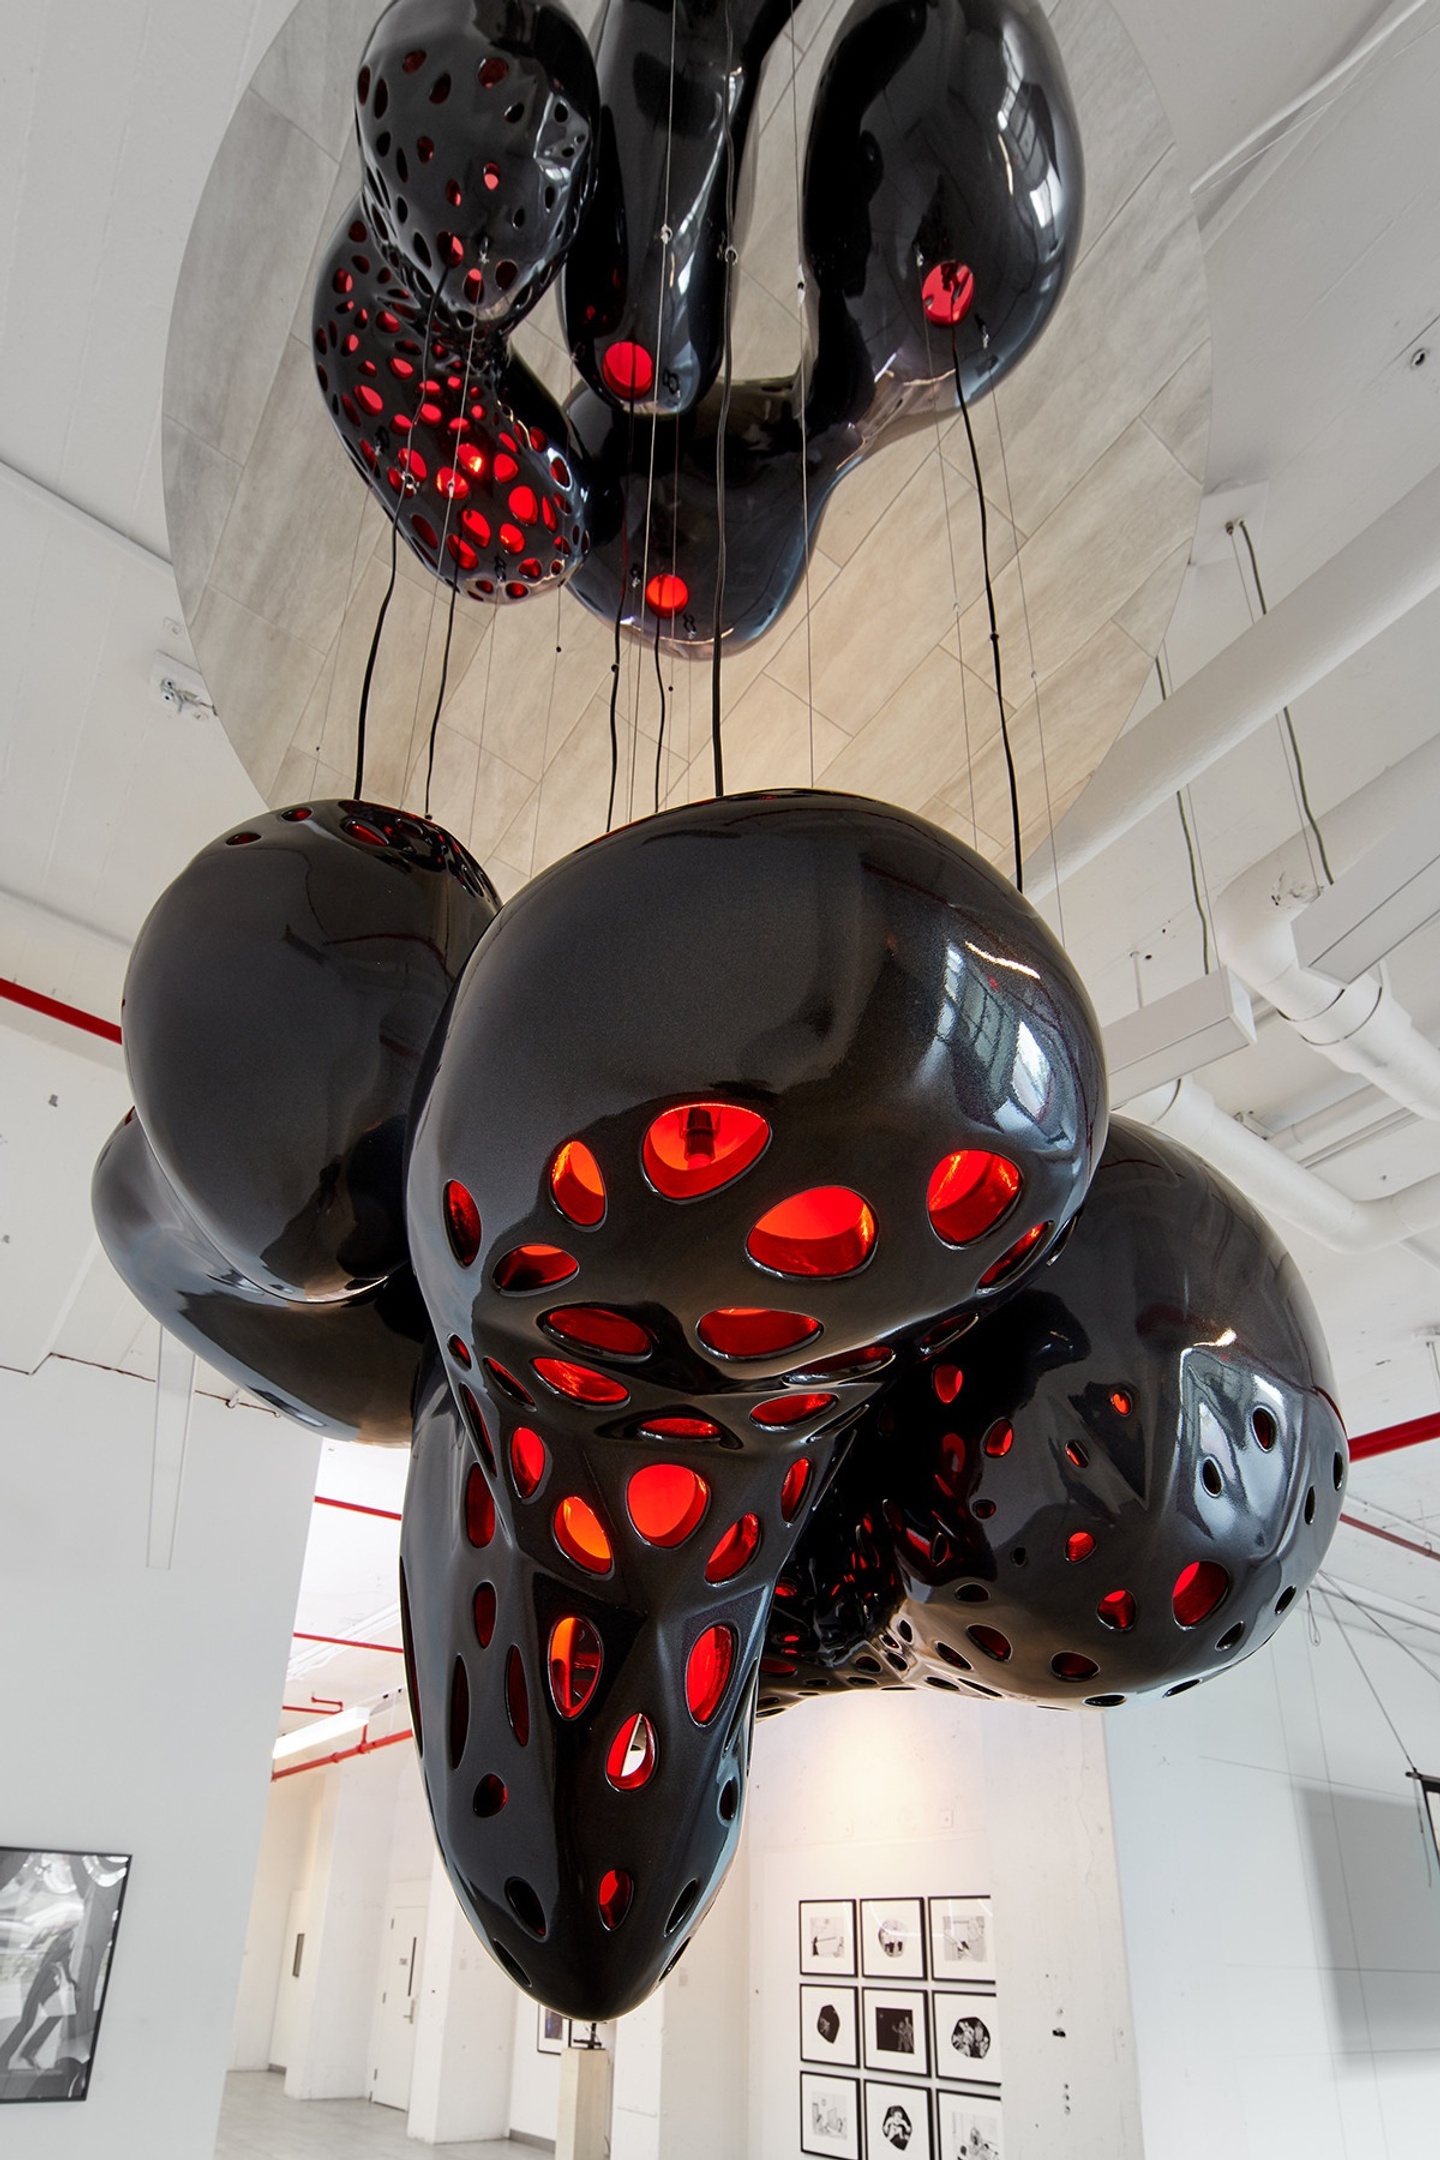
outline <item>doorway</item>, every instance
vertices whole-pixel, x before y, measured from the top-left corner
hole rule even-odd
[[[387,1909],[382,1938],[379,1999],[373,2027],[370,2099],[376,2104],[407,2111],[409,2106],[415,2037],[415,2018],[423,1965],[426,1905],[409,1899],[392,1901]]]

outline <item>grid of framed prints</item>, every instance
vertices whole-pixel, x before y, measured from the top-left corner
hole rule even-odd
[[[800,2152],[831,2160],[1004,2160],[1001,2100],[1003,2021],[997,2009],[992,1903],[986,1893],[953,1896],[811,1900],[799,1906]]]

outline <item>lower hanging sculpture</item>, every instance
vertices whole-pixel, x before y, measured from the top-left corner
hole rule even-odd
[[[1095,1706],[1190,1684],[1260,1644],[1316,1568],[1338,1513],[1346,1456],[1315,1322],[1289,1260],[1251,1209],[1179,1148],[1107,1119],[1099,1031],[1071,964],[1033,910],[975,854],[923,820],[883,804],[814,792],[737,797],[644,819],[554,865],[494,916],[480,875],[437,827],[368,805],[297,805],[196,859],[141,934],[125,1050],[149,1103],[200,1104],[210,1128],[170,1116],[164,1167],[141,1112],[112,1139],[96,1173],[96,1217],[121,1273],[162,1322],[276,1406],[335,1431],[415,1439],[402,1531],[401,1613],[416,1740],[440,1850],[470,1920],[507,1973],[549,2006],[588,2020],[634,2008],[674,1964],[717,1891],[738,1840],[755,1716],[817,1691],[893,1683]],[[333,1053],[342,1012],[361,1046],[404,1014],[404,1053],[376,1115],[407,1164],[404,1223],[380,1216],[387,1271],[335,1282],[325,1167],[266,1254],[305,1252],[320,1295],[244,1259],[259,1235],[254,1196],[288,1191],[327,1088],[349,1148],[363,1155],[365,1094]],[[271,1059],[268,1122],[231,1069],[246,1029]],[[470,911],[406,957],[447,876]],[[188,1008],[222,941],[224,1005],[197,1031]],[[296,956],[321,972],[332,1018],[316,1033]]]

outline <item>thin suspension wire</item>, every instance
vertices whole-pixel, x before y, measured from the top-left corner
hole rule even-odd
[[[661,231],[662,265],[658,288],[654,345],[654,370],[658,388],[664,335],[664,314],[667,289],[666,260],[671,246],[670,201],[673,143],[673,114],[676,67],[678,0],[672,0],[666,128],[666,148]],[[651,415],[640,589],[639,616],[642,627],[648,599],[650,551],[658,419]],[[638,744],[641,671],[636,667],[632,727],[629,805],[632,818],[635,810],[634,793],[635,760]],[[663,740],[664,716],[664,687],[661,681],[660,735]],[[656,610],[656,673],[659,678],[658,643],[660,617]],[[656,778],[657,812],[660,753],[657,745]]]
[[[633,450],[634,415],[632,406],[629,414],[626,464],[622,481],[622,527],[620,576],[613,630],[612,680],[609,704],[610,771],[606,823],[607,834],[613,827],[619,772],[619,749],[617,715],[621,667],[621,633],[628,589],[629,569],[629,483],[630,461]]]
[[[714,792],[717,799],[724,796],[723,755],[721,729],[721,624],[726,571],[726,535],[724,459],[731,394],[733,363],[732,317],[733,235],[736,182],[730,92],[733,63],[733,36],[729,5],[725,0],[726,60],[723,117],[725,164],[724,277],[723,299],[724,357],[722,393],[716,437],[717,562],[712,629],[711,733]]]
[[[439,685],[429,733],[424,800],[424,814],[428,818],[431,812],[431,797],[437,738],[447,682],[453,629],[458,589],[458,584],[452,583],[451,587]]]
[[[654,768],[654,789],[653,794],[654,810],[658,814],[660,803],[661,774],[667,711],[665,686],[660,661],[660,642],[661,620],[657,612],[653,648],[656,680],[659,693],[659,717]]]
[[[543,811],[543,794],[548,767],[559,659],[563,651],[562,630],[563,586],[557,583],[555,638],[550,684],[542,746],[542,766],[537,788],[535,821],[532,831],[528,869],[529,876],[533,877]]]
[[[810,559],[810,523],[808,489],[808,411],[806,289],[804,258],[800,144],[798,118],[798,81],[799,59],[792,12],[787,26],[792,50],[791,105],[797,248],[797,318],[800,336],[798,396],[801,443],[802,534],[804,550],[804,597],[806,660],[808,753],[808,774],[811,787],[815,782],[815,747]]]
[[[1013,499],[1009,479],[1001,410],[998,397],[991,395],[1006,499],[1006,509],[1015,542],[1015,562],[1034,701],[1043,790],[1045,798],[1048,846],[1050,851],[1060,943],[1065,943],[1065,932],[1062,889],[1049,777],[1042,703],[1025,587],[1024,553],[1015,524]]]
[[[1414,1758],[1400,1734],[1342,1619],[1335,1611],[1332,1599],[1336,1596],[1342,1597],[1369,1620],[1397,1647],[1408,1651],[1408,1647],[1383,1628],[1371,1613],[1331,1581],[1322,1578],[1319,1588],[1329,1606],[1332,1620],[1343,1638],[1358,1669],[1411,1771],[1418,1774]],[[1415,1660],[1434,1679],[1440,1678],[1434,1669],[1416,1656]]]
[[[391,554],[389,580],[379,608],[365,668],[357,716],[356,739],[356,762],[354,792],[356,799],[362,799],[369,698],[384,624],[395,586],[398,564],[398,527],[401,509],[407,493],[414,491],[414,484],[407,469],[400,465],[397,451],[397,468],[400,482],[391,521]],[[424,338],[424,356],[428,362],[437,296],[432,296],[427,314]],[[425,395],[423,384],[426,370],[422,367],[419,394],[422,403]],[[406,481],[412,481],[407,491]]]
[[[440,681],[429,731],[424,805],[425,815],[429,816],[436,741],[447,681],[460,566],[457,558],[455,579],[450,581],[450,595]],[[433,582],[424,645],[417,683],[412,735],[418,721],[420,698],[433,628],[437,579]],[[477,324],[472,320],[462,375],[460,418],[468,425],[469,390]],[[456,496],[454,481],[446,496],[437,560],[443,563]],[[464,424],[456,433],[452,456],[456,463],[460,462],[461,439],[467,430]]]
[[[1327,884],[1335,882],[1321,830],[1310,802],[1304,765],[1289,704],[1282,707],[1282,716],[1294,762],[1295,776],[1304,817],[1314,838]],[[1268,606],[1259,570],[1255,548],[1245,519],[1241,517],[1233,523],[1244,540],[1262,617],[1268,613]]]
[[[955,327],[952,323],[951,336],[953,373],[968,444],[979,507],[982,559],[997,706],[1009,788],[1014,862],[1014,881],[1018,892],[1023,893],[1023,866],[1017,777],[1003,694],[1001,651],[990,562],[987,506],[977,446],[964,390]]]
[[[979,831],[976,810],[974,763],[968,715],[968,700],[958,585],[958,574],[953,525],[946,472],[940,412],[938,404],[934,411],[936,452],[939,471],[952,586],[952,617],[956,628],[957,659],[973,847],[979,852]],[[934,381],[934,369],[931,351],[928,315],[922,307],[922,322],[925,341],[927,377]]]
[[[1203,971],[1207,976],[1211,970],[1211,942],[1209,924],[1201,893],[1200,877],[1195,844],[1187,811],[1184,792],[1177,789],[1176,801],[1186,847],[1193,898],[1202,933],[1202,957]],[[1168,699],[1169,693],[1160,656],[1157,652],[1154,663],[1162,702]]]

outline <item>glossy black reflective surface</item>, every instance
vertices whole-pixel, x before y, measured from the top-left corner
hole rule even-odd
[[[262,815],[203,849],[159,899],[138,935],[127,974],[123,1011],[124,1050],[140,1119],[166,1179],[231,1266],[258,1287],[295,1297],[327,1299],[379,1283],[407,1263],[401,1183],[410,1111],[418,1075],[453,984],[499,905],[479,866],[438,825],[373,804],[316,802]]]
[[[964,1337],[907,1372],[870,1415],[782,1581],[769,1628],[763,1710],[831,1685],[922,1684],[1061,1703],[1120,1703],[1136,1692],[1190,1686],[1263,1644],[1318,1567],[1338,1520],[1348,1460],[1323,1342],[1307,1293],[1277,1237],[1238,1193],[1180,1146],[1118,1120],[1071,1237],[1060,1256]]]
[[[599,99],[591,49],[566,10],[548,0],[395,0],[378,21],[364,54],[356,85],[356,122],[365,172],[364,205],[391,265],[424,301],[436,297],[452,324],[512,327],[551,282],[575,234],[590,182]]]
[[[794,0],[609,0],[600,24],[597,53],[603,108],[594,199],[565,265],[565,326],[577,367],[592,388],[643,414],[689,411],[712,385],[723,363],[727,249],[741,246],[740,220],[732,219],[763,60],[792,13]]]
[[[97,1161],[92,1187],[92,1211],[106,1252],[127,1286],[163,1327],[232,1381],[304,1424],[338,1438],[401,1444],[410,1439],[418,1372],[431,1344],[424,1308],[409,1268],[400,1268],[376,1289],[324,1304],[287,1302],[247,1282],[203,1232],[161,1172],[134,1114],[114,1132]]]
[[[399,525],[399,534],[430,571],[477,599],[513,603],[566,580],[589,545],[587,488],[572,434],[555,401],[501,338],[455,329],[373,257],[373,234],[357,202],[342,220],[316,279],[312,332],[317,381],[353,465]]]

